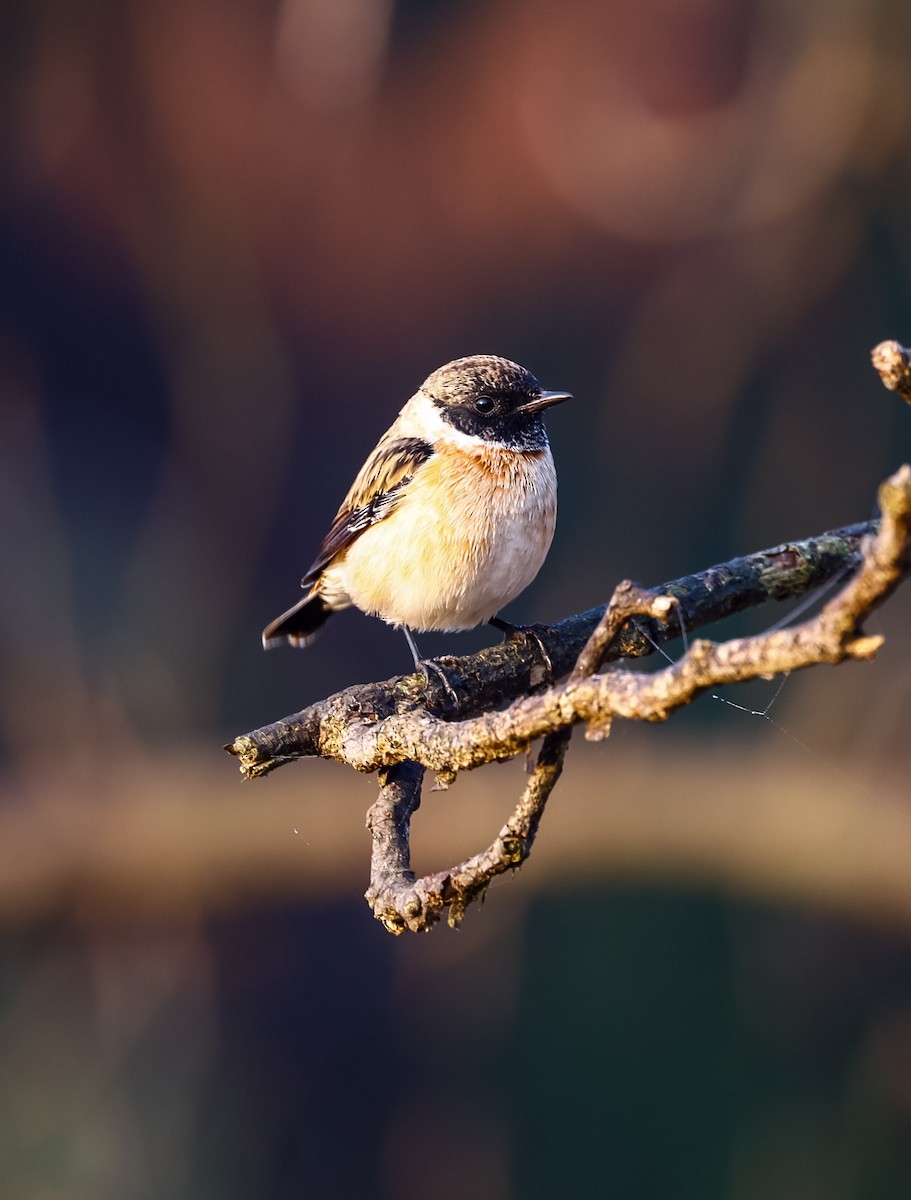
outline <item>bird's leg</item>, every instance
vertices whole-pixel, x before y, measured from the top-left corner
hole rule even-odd
[[[433,671],[439,678],[446,693],[456,709],[460,706],[458,697],[441,667],[431,660],[423,659],[420,655],[415,641],[408,627],[403,625],[402,629],[413,657],[416,670],[429,683],[429,671]]]
[[[507,640],[522,637],[533,642],[536,646],[540,655],[545,672],[544,684],[549,687],[553,682],[554,674],[552,660],[537,629],[545,627],[525,626],[516,626],[496,616],[489,619],[488,624],[504,633]]]

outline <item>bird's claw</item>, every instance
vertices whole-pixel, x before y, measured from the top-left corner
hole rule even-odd
[[[507,641],[513,641],[524,640],[535,644],[544,670],[544,675],[541,681],[544,685],[549,687],[554,681],[554,670],[552,660],[540,633],[549,631],[547,626],[537,624],[517,626],[495,616],[489,623],[504,633]]]
[[[459,708],[459,699],[457,694],[448,679],[444,670],[435,661],[422,659],[418,663],[418,669],[423,674],[428,686],[430,682],[430,672],[432,671],[439,679],[447,696],[456,710]]]

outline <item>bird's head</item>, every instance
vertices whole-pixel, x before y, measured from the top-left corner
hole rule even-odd
[[[476,355],[455,360],[433,372],[422,385],[420,393],[432,403],[444,421],[462,434],[498,444],[510,449],[529,451],[546,448],[547,440],[542,415],[547,408],[572,398],[569,393],[545,391],[531,372],[510,360],[492,355]]]

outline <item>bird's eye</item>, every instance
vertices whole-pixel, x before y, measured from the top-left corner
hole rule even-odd
[[[475,409],[480,413],[485,414],[490,413],[494,407],[494,400],[489,396],[483,395],[476,398],[474,405]]]

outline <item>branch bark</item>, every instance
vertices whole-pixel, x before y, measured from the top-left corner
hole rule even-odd
[[[616,717],[660,722],[709,687],[785,673],[811,665],[873,658],[883,638],[864,634],[861,623],[894,589],[911,566],[911,468],[904,466],[879,489],[881,519],[740,559],[650,592],[624,581],[603,613],[593,609],[550,629],[537,629],[535,639],[507,639],[507,645],[462,660],[444,659],[463,717],[454,721],[441,714],[445,690],[414,676],[347,690],[279,723],[236,739],[227,749],[241,759],[241,771],[252,778],[292,759],[319,753],[364,771],[381,770],[380,795],[367,817],[373,840],[371,883],[366,896],[376,916],[391,933],[428,930],[448,908],[450,926],[458,924],[470,902],[483,895],[493,876],[518,867],[528,856],[548,799],[558,779],[574,725],[583,721],[590,739],[603,739]],[[419,805],[424,768],[432,768],[446,787],[458,771],[515,756],[540,737],[544,739],[533,770],[515,810],[489,848],[454,867],[417,880],[410,866],[410,821]],[[811,621],[724,643],[696,640],[678,662],[651,674],[617,668],[598,674],[603,662],[645,653],[679,633],[767,599],[799,595],[856,567],[856,572]],[[571,646],[575,651],[574,664],[565,682],[522,696],[496,712],[489,708],[510,698],[521,684],[536,686],[532,645],[540,639],[557,673],[564,673]]]

